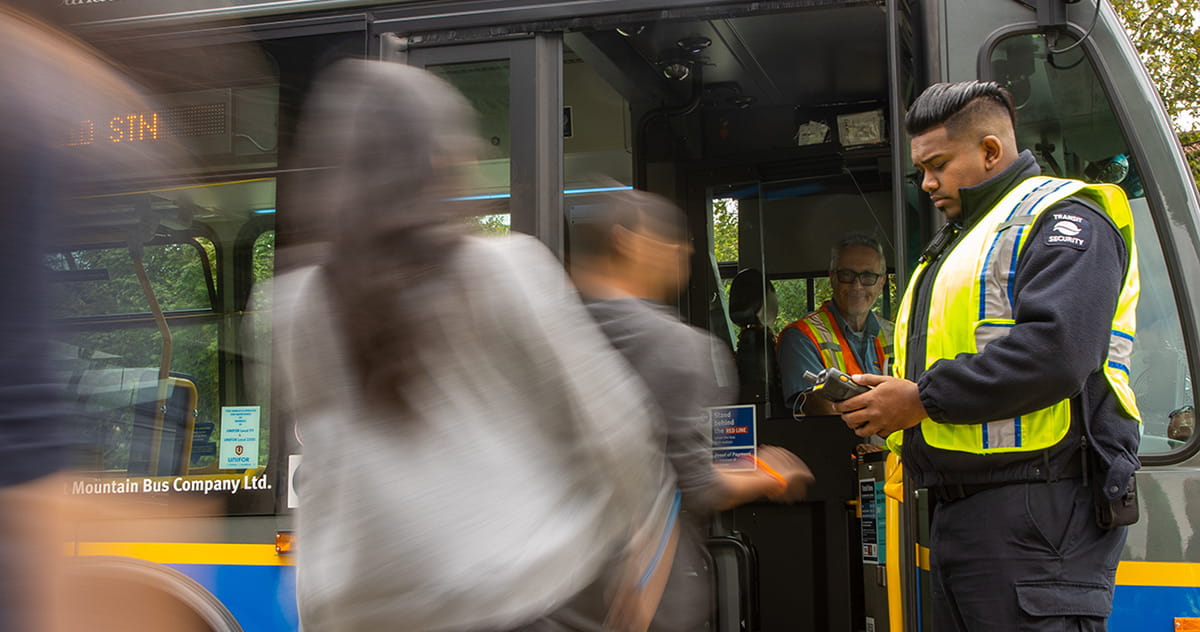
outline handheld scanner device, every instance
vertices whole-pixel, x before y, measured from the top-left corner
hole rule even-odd
[[[830,401],[839,402],[869,391],[870,387],[856,383],[846,374],[835,368],[826,368],[817,374],[807,371],[803,374],[803,378],[815,385],[810,391],[819,395]]]

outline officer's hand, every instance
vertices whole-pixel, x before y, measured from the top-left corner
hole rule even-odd
[[[916,383],[887,376],[866,374],[851,376],[855,382],[872,387],[872,390],[836,404],[835,408],[841,415],[845,423],[860,437],[879,435],[885,437],[893,432],[915,426],[928,416],[920,401]]]

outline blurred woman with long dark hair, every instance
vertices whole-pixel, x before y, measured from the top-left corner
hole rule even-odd
[[[588,587],[613,577],[617,628],[638,629],[653,607],[658,568],[670,567],[670,514],[674,484],[662,458],[662,437],[652,437],[645,392],[588,318],[557,260],[532,237],[485,238],[469,235],[469,216],[487,212],[460,200],[477,147],[471,107],[451,86],[427,72],[392,63],[344,61],[325,74],[310,100],[300,138],[302,155],[313,169],[297,199],[309,242],[324,242],[325,257],[276,279],[274,355],[286,406],[304,434],[304,486],[300,491],[298,597],[305,630],[488,630],[545,629],[540,619]]]

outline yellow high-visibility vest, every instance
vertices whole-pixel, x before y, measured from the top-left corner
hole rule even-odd
[[[1132,211],[1124,192],[1117,186],[1038,176],[1022,181],[965,233],[947,255],[933,282],[927,323],[910,323],[919,278],[928,264],[919,264],[902,301],[896,323],[893,374],[904,378],[909,330],[914,326],[926,328],[925,369],[940,359],[953,358],[962,353],[981,353],[990,343],[1007,336],[1013,324],[1013,286],[1018,260],[1035,223],[1055,204],[1073,195],[1087,198],[1097,203],[1113,222],[1127,244],[1128,264],[1112,324],[1108,353],[1103,370],[1109,384],[1129,417],[1141,422],[1130,381],[1129,370],[1135,331],[1135,313],[1140,288]],[[1070,428],[1070,401],[1065,399],[1045,408],[1016,417],[977,424],[943,424],[925,418],[919,426],[925,441],[934,448],[981,454],[1034,451],[1050,448],[1064,438]],[[1077,239],[1080,218],[1057,210],[1043,220],[1052,223],[1048,239],[1066,240]],[[889,445],[898,449],[902,432],[889,436]],[[1052,350],[1046,350],[1046,362],[1053,362]]]

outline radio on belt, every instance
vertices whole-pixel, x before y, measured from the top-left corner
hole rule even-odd
[[[830,401],[839,402],[869,391],[870,387],[855,382],[846,374],[835,368],[827,368],[816,374],[806,370],[803,378],[815,385],[810,391],[817,394]]]

